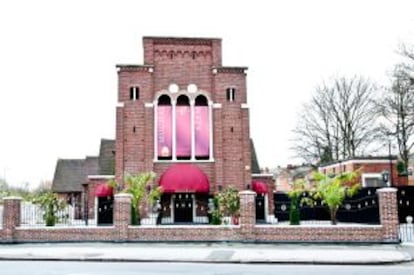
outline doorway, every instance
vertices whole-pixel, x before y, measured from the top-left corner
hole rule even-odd
[[[265,221],[265,194],[257,194],[256,199],[256,221],[264,223]]]
[[[112,225],[113,223],[113,196],[109,196],[107,197],[98,197],[97,221],[98,226],[99,225]]]
[[[194,195],[187,193],[176,193],[173,201],[174,205],[174,222],[177,223],[189,223],[193,222],[193,201]]]

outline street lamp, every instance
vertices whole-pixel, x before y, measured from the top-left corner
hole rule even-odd
[[[391,142],[390,139],[388,143],[389,147],[389,161],[390,177],[390,186],[393,186],[393,172],[392,161],[391,146]]]
[[[389,171],[387,170],[383,170],[381,174],[382,175],[382,179],[384,183],[384,184],[388,184],[387,183],[389,180]]]

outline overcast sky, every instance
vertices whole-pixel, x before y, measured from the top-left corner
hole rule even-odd
[[[115,65],[119,63],[143,64],[142,36],[175,36],[218,37],[223,39],[223,66],[249,66],[247,74],[251,130],[261,166],[273,167],[295,162],[290,147],[291,131],[300,117],[300,106],[310,97],[314,87],[324,79],[337,75],[361,74],[383,82],[397,58],[394,52],[399,42],[414,43],[414,1],[240,1],[211,0],[207,1],[75,1],[12,0],[0,2],[0,176],[15,186],[27,182],[36,185],[43,180],[52,180],[57,158],[79,158],[98,154],[100,138],[115,138],[115,111],[117,87],[117,75]]]

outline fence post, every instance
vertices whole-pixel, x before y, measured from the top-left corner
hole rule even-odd
[[[115,194],[114,199],[114,219],[115,233],[114,235],[115,241],[124,241],[128,240],[128,227],[130,223],[131,217],[131,206],[132,194],[119,193],[121,194]]]
[[[240,222],[241,232],[244,238],[247,239],[251,239],[253,234],[254,227],[256,222],[255,203],[255,199],[256,193],[252,191],[248,190],[244,191],[239,192],[240,202]]]
[[[3,198],[4,203],[3,214],[3,238],[5,242],[14,242],[16,238],[16,227],[20,226],[21,222],[21,203],[22,197],[17,197],[11,196]]]
[[[397,193],[397,188],[382,188],[377,190],[379,205],[380,222],[383,227],[383,237],[384,241],[389,242],[399,242],[399,220],[398,216]]]

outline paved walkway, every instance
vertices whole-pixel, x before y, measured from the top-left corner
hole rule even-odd
[[[407,262],[412,260],[410,254],[402,250],[400,245],[299,245],[262,244],[217,243],[207,244],[195,243],[189,244],[185,243],[45,243],[43,244],[32,244],[0,245],[0,260],[53,260],[88,261],[126,261],[149,262],[201,262],[206,263],[210,262],[231,263],[304,263],[327,264],[383,264]]]

